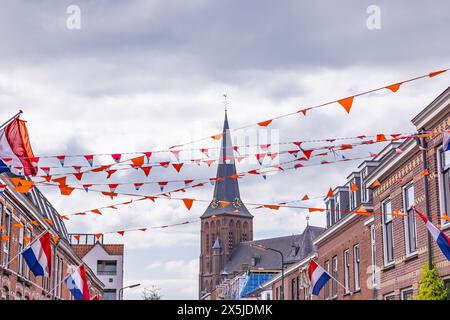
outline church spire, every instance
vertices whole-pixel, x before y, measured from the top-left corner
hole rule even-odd
[[[238,181],[238,179],[228,177],[237,174],[235,163],[231,137],[228,120],[226,106],[226,100],[225,102],[225,115],[222,138],[220,155],[216,177],[221,178],[226,177],[222,180],[215,181],[215,185],[213,199],[205,212],[202,216],[202,218],[212,215],[215,215],[225,213],[231,213],[237,215],[252,217],[252,216],[242,202],[240,196]],[[219,201],[226,201],[232,203],[225,207],[221,206]]]

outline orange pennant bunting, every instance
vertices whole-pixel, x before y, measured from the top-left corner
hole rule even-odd
[[[351,191],[358,191],[359,189],[355,182],[352,182],[351,185]]]
[[[259,121],[258,125],[261,126],[267,127],[273,120],[268,120],[260,122]]]
[[[65,195],[67,196],[71,194],[74,189],[73,187],[69,187],[64,185],[60,185],[59,187],[61,195]]]
[[[338,99],[338,103],[348,112],[346,113],[350,113],[350,112],[353,102],[354,96],[346,98],[339,100]]]
[[[221,134],[217,134],[210,137],[215,140],[220,140],[223,135],[223,133],[219,133]]]
[[[398,91],[402,83],[395,83],[397,84],[390,85],[385,88],[388,89],[395,93],[396,92]]]
[[[376,181],[372,183],[371,187],[377,187],[381,185],[381,182],[378,180],[376,180]]]
[[[428,176],[430,173],[428,169],[426,169],[419,175],[422,177]]]
[[[145,157],[143,156],[139,156],[141,157],[138,157],[131,159],[132,162],[135,166],[140,167],[144,164],[144,161]]]
[[[308,195],[306,193],[302,198],[302,199],[300,200],[305,201],[310,199]]]
[[[89,212],[91,212],[95,214],[102,215],[101,211],[98,209],[94,209]]]
[[[279,210],[280,206],[278,205],[263,205],[263,207],[274,210]]]
[[[438,75],[447,71],[449,70],[447,69],[439,71],[429,73],[429,76],[430,78]]]
[[[310,213],[315,212],[323,212],[326,210],[322,208],[308,208],[308,210]]]
[[[332,197],[334,194],[332,188],[330,187],[327,194],[327,197]]]
[[[190,210],[194,201],[194,199],[183,198],[182,200],[187,209]]]

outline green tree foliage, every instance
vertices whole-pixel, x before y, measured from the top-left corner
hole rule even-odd
[[[419,282],[419,294],[415,298],[415,300],[445,300],[447,297],[447,289],[443,281],[440,277],[434,263],[433,263],[431,271],[428,267],[428,263],[422,267],[422,271]]]

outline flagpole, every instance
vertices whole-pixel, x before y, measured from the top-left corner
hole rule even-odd
[[[8,261],[6,267],[13,261],[22,253],[26,250],[35,242],[43,236],[43,234],[47,232],[47,230],[45,230],[41,233],[26,246],[18,253],[11,259]]]
[[[2,128],[18,117],[24,112],[22,110],[18,110],[20,111],[4,123],[1,126],[0,124],[0,129]]]

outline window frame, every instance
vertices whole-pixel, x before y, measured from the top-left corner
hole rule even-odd
[[[353,258],[354,268],[354,290],[357,291],[361,290],[361,265],[360,267],[361,262],[361,258],[360,245],[356,243],[353,247],[353,252],[354,260]]]
[[[96,273],[99,275],[116,276],[118,271],[118,265],[117,260],[97,260],[97,268]],[[109,264],[115,266],[115,271],[113,271],[99,270],[99,265],[101,265],[104,267],[106,267],[107,266],[109,262],[113,262],[116,264]]]
[[[415,202],[415,190],[413,181],[409,182],[402,187],[403,207],[405,213],[409,215],[403,219],[404,225],[405,247],[407,257],[417,254],[418,247],[417,226],[417,221],[416,216],[411,208]],[[414,249],[412,251],[410,235],[411,222],[411,218],[414,222],[413,231],[415,240]],[[413,203],[409,203],[407,196],[407,191],[412,188]]]
[[[401,289],[400,294],[400,299],[403,300],[412,300],[414,294],[414,290],[413,287],[409,287]],[[407,299],[403,298],[406,296],[404,296],[406,292],[410,292],[411,296],[411,299]]]
[[[383,246],[383,263],[385,267],[392,265],[395,263],[394,239],[393,224],[392,205],[392,201],[390,197],[388,197],[381,202],[382,220],[382,224]],[[390,224],[391,244],[392,260],[388,260],[388,251],[387,230],[387,224]],[[388,202],[390,205],[390,213],[386,213],[386,205]],[[386,222],[388,214],[391,218]]]
[[[338,282],[338,257],[336,254],[332,259],[332,275],[333,279],[332,284],[332,299],[337,298],[339,293]]]
[[[324,292],[324,296],[325,300],[329,300],[331,296],[330,293],[330,281],[327,281],[325,285]],[[327,259],[324,263],[324,268],[328,274],[329,272],[330,274],[330,261],[328,260]]]
[[[350,292],[350,254],[349,249],[345,249],[343,255],[344,253],[344,260],[343,258],[344,266],[344,294],[349,294]]]
[[[2,257],[2,264],[5,268],[9,268],[10,250],[11,244],[10,246],[11,237],[9,237],[8,240],[3,242],[3,248],[2,252],[3,256]],[[11,226],[12,212],[9,208],[5,207],[4,221],[3,225],[5,228],[4,232],[3,230],[4,235],[11,235]]]
[[[438,172],[438,184],[439,188],[440,210],[440,222],[442,229],[446,229],[450,227],[450,220],[443,219],[444,213],[448,218],[450,214],[450,160],[448,166],[445,166],[445,159],[447,152],[450,158],[450,151],[444,152],[443,147],[437,148]],[[445,175],[448,175],[448,184],[446,184],[445,179]]]

